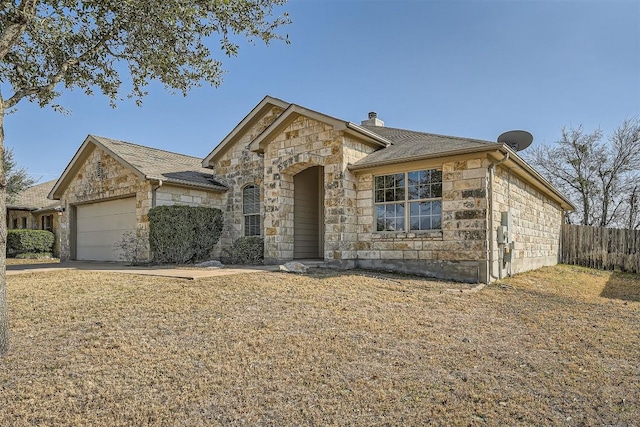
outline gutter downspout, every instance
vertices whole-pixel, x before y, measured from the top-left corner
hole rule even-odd
[[[158,181],[158,185],[154,187],[152,187],[152,193],[151,208],[157,207],[156,206],[156,192],[163,184],[163,182],[160,178]]]
[[[493,184],[495,169],[495,167],[505,162],[509,159],[510,153],[507,151],[504,157],[500,160],[492,162],[489,166],[488,194],[489,212],[488,231],[487,235],[488,243],[488,270],[488,284],[493,279],[502,279],[501,269],[500,267],[499,277],[494,276],[493,267],[494,262],[493,258],[494,248],[494,241],[493,234],[494,230],[493,221]]]

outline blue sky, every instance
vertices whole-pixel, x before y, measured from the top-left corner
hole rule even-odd
[[[23,102],[17,111],[5,118],[6,145],[14,149],[16,161],[40,181],[58,178],[88,133],[202,157],[209,153],[234,126],[267,94],[356,123],[366,119],[367,112],[375,110],[387,126],[494,141],[505,130],[526,129],[534,135],[534,144],[551,143],[559,138],[561,127],[582,124],[588,131],[599,127],[608,133],[626,118],[640,116],[640,1],[609,0],[605,1],[501,1],[487,0],[465,1],[356,1],[294,0],[283,8],[292,16],[293,24],[281,31],[288,34],[292,44],[275,43],[270,46],[242,44],[238,58],[222,58],[227,73],[221,88],[201,87],[185,98],[165,92],[161,86],[153,85],[141,108],[126,100],[113,110],[104,96],[87,97],[79,91],[67,92],[57,101],[73,113],[67,116]]]

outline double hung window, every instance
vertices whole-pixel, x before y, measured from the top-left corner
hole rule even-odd
[[[382,232],[387,231],[406,232],[441,229],[442,219],[442,171],[435,169],[430,169],[379,176],[374,177],[374,198],[376,231]]]
[[[254,185],[249,185],[243,189],[243,203],[242,207],[244,218],[244,236],[260,236],[260,188]]]

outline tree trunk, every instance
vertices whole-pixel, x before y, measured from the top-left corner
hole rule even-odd
[[[8,313],[6,286],[6,239],[7,235],[6,222],[6,178],[2,163],[0,161],[0,357],[8,351],[9,347],[9,336]],[[4,150],[4,130],[3,126],[4,116],[4,107],[2,99],[0,99],[0,159]]]
[[[589,224],[590,218],[590,210],[589,195],[584,192],[581,193],[583,205],[583,211],[582,225],[591,225]]]

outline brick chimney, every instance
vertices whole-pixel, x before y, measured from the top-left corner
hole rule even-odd
[[[381,120],[377,118],[377,113],[375,112],[369,112],[368,115],[368,120],[361,121],[361,125],[373,126],[384,127],[384,122]]]

